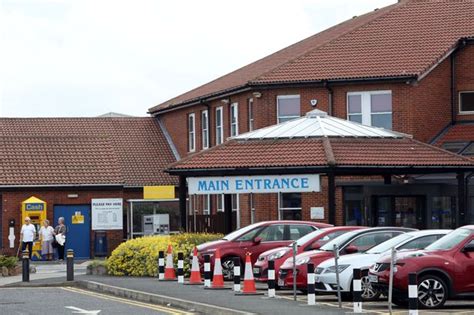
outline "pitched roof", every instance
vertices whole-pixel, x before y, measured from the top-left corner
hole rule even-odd
[[[131,118],[111,118],[0,118],[0,186],[19,185],[118,185],[133,186],[176,184],[176,179],[162,171],[166,165],[175,161],[173,154],[156,120],[150,117]]]
[[[451,126],[441,135],[433,142],[437,145],[441,145],[447,142],[469,142],[474,141],[474,123],[458,123]]]
[[[228,74],[165,102],[150,109],[152,113],[220,94],[248,86],[264,84],[310,82],[327,80],[383,78],[392,77],[421,77],[447,55],[458,43],[459,38],[474,36],[474,2],[470,0],[448,1],[418,0],[403,0],[398,3],[363,15],[344,22]]]
[[[329,116],[324,112],[317,110],[309,113],[304,117],[241,135],[227,141],[223,144],[187,157],[170,165],[167,171],[172,174],[190,170],[197,171],[223,169],[229,170],[244,169],[289,168],[319,167],[323,168],[330,167],[342,168],[349,167],[397,167],[420,168],[443,167],[467,167],[474,170],[474,161],[419,141],[413,139],[409,136],[376,127],[364,126],[358,123],[347,121],[341,124],[340,119]],[[331,127],[331,130],[323,131],[325,127]],[[314,132],[316,130],[324,132]]]

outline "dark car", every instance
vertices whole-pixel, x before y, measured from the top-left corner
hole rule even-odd
[[[431,309],[443,307],[446,300],[474,295],[474,225],[470,225],[459,228],[436,241],[421,251],[413,251],[397,254],[393,282],[393,302],[399,305],[406,306],[408,302],[408,275],[416,272],[418,283],[418,299],[420,307]],[[388,288],[390,269],[390,257],[384,256],[369,270],[369,276],[372,286],[383,293],[387,292]]]
[[[233,279],[234,258],[239,257],[242,267],[245,261],[245,256],[247,252],[251,253],[252,265],[256,261],[259,255],[263,252],[277,247],[286,246],[305,235],[321,228],[330,227],[329,224],[306,221],[264,221],[247,226],[231,233],[227,235],[221,240],[205,243],[198,246],[199,258],[202,266],[204,255],[211,255],[211,263],[213,266],[214,260],[214,253],[218,248],[220,251],[224,278],[228,280]]]
[[[372,247],[400,234],[405,232],[414,231],[415,229],[396,227],[376,227],[348,232],[323,245],[319,250],[308,251],[296,256],[296,284],[298,289],[303,290],[307,289],[307,264],[311,262],[316,268],[319,264],[327,259],[334,257],[333,250],[335,244],[337,246],[340,255],[350,254],[364,252]],[[292,258],[288,258],[280,268],[278,280],[278,285],[282,287],[291,287],[293,284],[293,262]]]

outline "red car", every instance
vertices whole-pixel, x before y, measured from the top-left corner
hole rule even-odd
[[[343,234],[350,231],[365,228],[358,226],[339,226],[337,227],[330,227],[321,229],[310,233],[297,240],[297,254],[312,250],[317,250],[326,243]],[[260,254],[257,261],[254,265],[253,273],[256,281],[266,282],[268,279],[268,260],[274,260],[275,266],[275,274],[278,274],[280,267],[286,259],[292,256],[292,244],[284,247],[278,247]]]
[[[307,264],[310,262],[314,264],[315,268],[322,262],[330,258],[334,257],[333,252],[334,245],[337,245],[340,255],[362,252],[391,238],[405,232],[414,231],[414,229],[395,227],[377,227],[375,228],[369,228],[348,232],[336,238],[322,246],[319,250],[305,252],[296,256],[296,282],[297,288],[303,291],[307,290]],[[278,286],[283,287],[293,287],[293,260],[291,256],[281,265],[278,280]]]
[[[396,256],[396,268],[394,273],[393,302],[404,307],[408,304],[408,273],[417,273],[419,307],[431,309],[443,307],[446,300],[474,295],[474,225],[459,228],[436,241],[421,251],[413,251],[401,253]],[[383,257],[369,270],[369,280],[374,288],[383,293],[387,293],[390,270],[390,257]]]
[[[245,260],[245,256],[247,252],[251,253],[252,264],[254,264],[260,254],[272,248],[286,246],[305,235],[321,228],[330,227],[329,224],[304,221],[264,221],[247,226],[231,233],[227,235],[221,240],[205,243],[198,246],[199,258],[202,267],[204,260],[204,255],[211,255],[211,266],[214,262],[214,253],[218,248],[220,250],[223,273],[225,279],[230,280],[233,278],[234,257],[239,257],[243,268]]]

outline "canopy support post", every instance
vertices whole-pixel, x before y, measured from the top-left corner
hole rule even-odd
[[[458,199],[458,211],[456,216],[455,217],[456,223],[455,221],[456,227],[462,226],[461,225],[465,224],[466,201],[465,188],[465,179],[464,172],[459,172],[456,177],[457,177]]]
[[[186,199],[186,177],[181,175],[179,178],[178,196],[179,200],[179,211],[181,218],[181,230],[183,231],[187,231],[187,220]]]
[[[225,234],[228,234],[232,232],[232,195],[230,194],[224,194],[224,226]]]
[[[328,182],[328,215],[329,223],[335,225],[336,223],[336,193],[335,176],[333,172],[329,172],[328,174],[327,172]]]

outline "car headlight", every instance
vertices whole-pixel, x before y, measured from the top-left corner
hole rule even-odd
[[[327,268],[324,272],[325,273],[334,273],[336,272],[336,268],[335,266],[331,266]],[[338,272],[340,273],[342,272],[350,266],[351,265],[338,265]]]
[[[309,257],[305,257],[303,258],[297,259],[296,261],[296,265],[300,265],[307,264],[310,260],[310,258]]]
[[[269,255],[267,258],[267,260],[273,260],[278,259],[282,257],[289,252],[287,251],[289,250],[283,249],[281,250],[280,250],[274,253]]]

